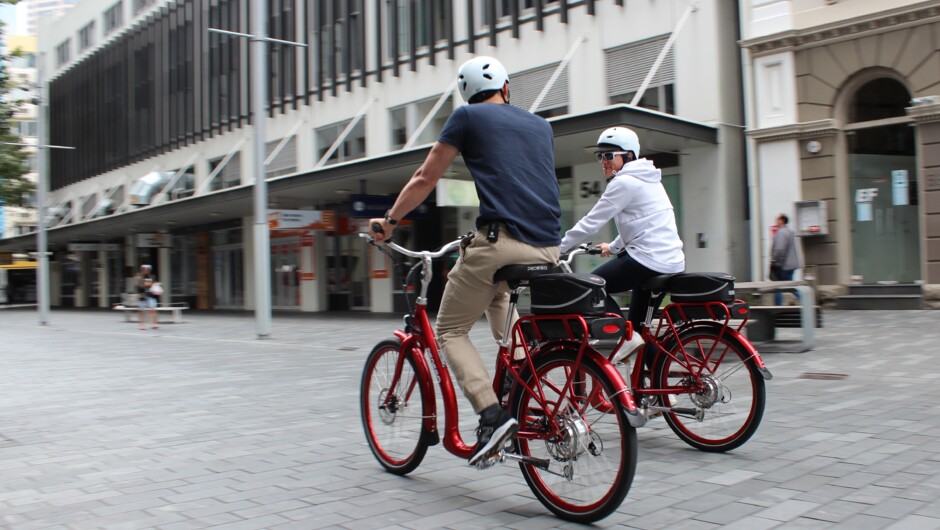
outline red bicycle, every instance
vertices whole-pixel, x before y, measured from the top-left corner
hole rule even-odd
[[[741,332],[749,316],[749,304],[734,297],[734,277],[725,273],[681,273],[655,276],[640,286],[651,294],[644,323],[639,331],[646,345],[638,350],[632,368],[629,363],[632,352],[615,364],[625,372],[641,417],[647,419],[662,414],[669,426],[678,437],[693,447],[707,452],[725,452],[739,447],[752,437],[761,422],[766,403],[765,380],[773,379],[759,353]],[[565,266],[578,254],[600,254],[600,249],[583,245],[569,253]],[[624,341],[620,341],[608,356],[614,361]],[[656,317],[657,311],[667,294],[671,300]]]
[[[569,521],[594,522],[617,510],[630,489],[638,457],[635,424],[643,423],[622,377],[614,366],[589,344],[597,338],[622,338],[631,332],[628,324],[620,315],[605,315],[603,310],[587,315],[572,311],[563,304],[508,323],[497,356],[493,386],[503,405],[519,422],[519,431],[511,445],[476,466],[482,469],[506,460],[518,461],[524,478],[538,500],[556,515]],[[410,308],[394,338],[378,343],[368,356],[361,381],[361,418],[368,444],[379,463],[390,472],[404,476],[419,466],[430,447],[443,441],[444,449],[461,458],[469,458],[474,448],[463,441],[458,426],[458,407],[451,377],[442,358],[426,308],[433,261],[456,250],[462,237],[434,252],[409,250],[389,241],[375,246],[394,259],[392,252],[418,260],[407,275],[405,292]],[[493,279],[507,282],[510,288],[510,315],[514,312],[521,292],[530,287],[533,299],[553,297],[567,289],[582,292],[594,306],[603,308],[603,279],[587,274],[553,274],[545,263],[502,267]],[[444,433],[439,432],[436,387],[443,403]],[[406,292],[419,280],[418,296],[413,306]]]

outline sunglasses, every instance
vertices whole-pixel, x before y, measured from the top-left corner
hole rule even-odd
[[[598,161],[604,160],[611,161],[613,160],[615,156],[628,154],[624,151],[614,151],[610,152],[600,152],[594,153]]]

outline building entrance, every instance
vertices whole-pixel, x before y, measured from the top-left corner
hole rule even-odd
[[[847,138],[852,242],[852,275],[861,277],[861,281],[866,284],[889,282],[909,283],[921,280],[919,210],[915,130],[906,120],[905,107],[909,105],[910,95],[901,83],[892,79],[879,78],[863,84],[855,94],[849,109]]]

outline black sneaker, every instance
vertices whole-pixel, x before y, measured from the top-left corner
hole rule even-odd
[[[479,426],[476,431],[478,439],[474,452],[469,459],[469,465],[475,465],[482,460],[498,453],[509,439],[518,431],[518,422],[505,410],[497,405],[492,405],[481,412]]]

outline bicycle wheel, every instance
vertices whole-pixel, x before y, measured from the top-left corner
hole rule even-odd
[[[427,415],[425,400],[412,357],[408,355],[401,359],[400,342],[396,340],[387,340],[376,345],[368,357],[362,377],[360,401],[362,423],[368,443],[374,455],[383,467],[395,474],[404,475],[414,470],[422,461],[429,445],[429,433],[422,422]],[[394,377],[400,360],[401,372],[398,378]]]
[[[678,332],[679,342],[666,346],[671,355],[659,354],[653,368],[652,388],[681,387],[689,389],[686,393],[673,394],[672,412],[663,413],[665,420],[678,437],[693,447],[706,452],[725,452],[741,446],[755,433],[761,421],[766,401],[764,380],[743,344],[729,333],[721,334],[721,327],[696,325]]]
[[[636,431],[630,424],[622,407],[596,409],[591,403],[615,401],[619,390],[593,362],[585,357],[579,369],[575,370],[577,349],[569,346],[559,346],[553,351],[539,353],[534,359],[535,376],[528,369],[521,377],[544,398],[544,406],[537,396],[516,385],[510,401],[510,409],[521,423],[514,448],[520,455],[548,461],[548,470],[528,463],[519,463],[523,476],[538,500],[560,518],[571,521],[589,523],[602,519],[617,509],[629,491],[635,472],[637,453]]]

